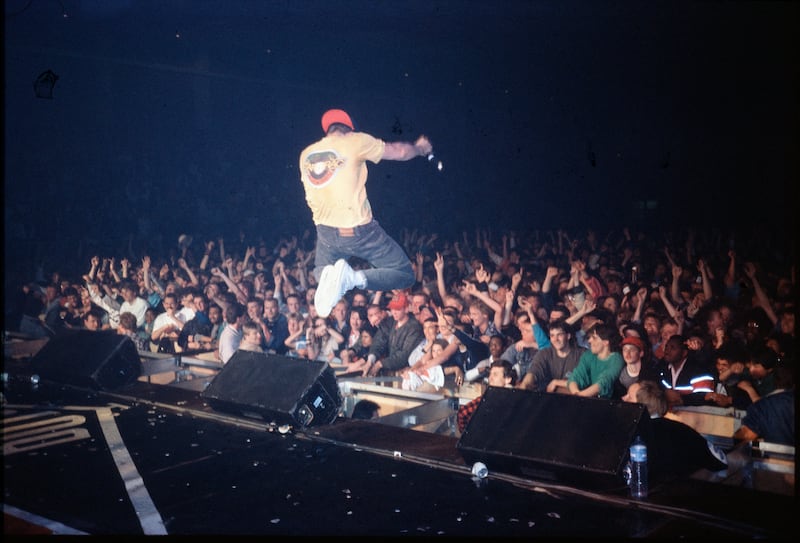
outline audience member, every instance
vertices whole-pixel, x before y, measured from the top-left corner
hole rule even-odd
[[[313,327],[308,330],[306,339],[309,359],[333,363],[341,363],[341,359],[337,355],[339,351],[339,345],[343,342],[344,338],[335,330],[331,328],[326,318],[318,316],[313,320]]]
[[[632,384],[622,399],[627,402],[644,404],[650,416],[650,425],[646,425],[643,438],[648,448],[648,468],[651,485],[673,479],[690,475],[700,469],[707,469],[711,471],[718,471],[727,468],[727,459],[726,454],[691,427],[681,422],[664,417],[668,409],[668,405],[664,390],[654,381],[642,380]]]
[[[409,355],[422,339],[423,335],[422,325],[417,319],[413,318],[408,310],[408,299],[406,294],[398,291],[388,305],[392,317],[384,319],[379,326],[368,356],[368,374],[372,376],[381,375],[387,375],[403,369],[407,366]]]
[[[409,368],[413,367],[424,355],[429,353],[433,341],[440,337],[437,318],[427,318],[422,324],[423,336],[419,343],[414,348],[409,355],[408,360]],[[407,373],[407,369],[404,368],[399,371],[400,375]]]
[[[380,406],[376,403],[370,400],[362,399],[357,402],[354,406],[351,416],[352,419],[365,420],[371,420],[379,418],[379,412]]]
[[[468,311],[472,326],[472,337],[488,346],[489,339],[494,335],[500,335],[499,330],[492,318],[493,316],[489,306],[481,300],[475,299],[469,305]]]
[[[264,311],[263,316],[263,324],[269,335],[263,338],[264,350],[268,352],[281,355],[285,354],[288,349],[285,343],[286,339],[289,337],[288,320],[284,314],[280,312],[278,299],[272,298],[265,298],[263,302]]]
[[[470,382],[478,381],[482,382],[487,380],[491,365],[497,360],[500,360],[502,356],[506,351],[507,347],[507,338],[501,335],[491,336],[488,346],[489,356],[482,360],[465,374],[465,381]]]
[[[510,362],[506,360],[501,359],[492,363],[489,373],[488,382],[488,387],[496,387],[513,388],[517,380],[517,376]],[[483,398],[483,394],[460,407],[457,413],[457,424],[459,432],[463,433]]]
[[[197,295],[196,288],[192,286],[188,286],[181,289],[179,294],[180,308],[178,312],[180,318],[183,322],[187,322],[193,318],[194,318],[196,310],[195,303],[195,298]],[[187,268],[189,267],[184,260],[183,265]]]
[[[300,312],[294,312],[287,315],[287,327],[289,334],[284,341],[286,348],[285,356],[300,358],[307,358],[308,354],[307,333],[308,326],[305,318]]]
[[[136,324],[136,317],[130,312],[124,312],[119,315],[119,323],[115,333],[129,337],[134,343],[139,351],[149,351],[150,340],[140,332]]]
[[[142,328],[145,324],[145,313],[150,306],[146,300],[139,295],[138,286],[133,281],[127,280],[120,284],[119,292],[123,300],[119,308],[119,314],[128,311],[134,314],[137,319],[137,327]]]
[[[367,322],[362,324],[361,328],[359,341],[351,348],[340,350],[340,356],[342,362],[347,368],[347,372],[356,372],[362,375],[367,365],[367,360],[372,342],[378,330]]]
[[[571,394],[589,397],[612,398],[614,391],[614,386],[624,365],[623,359],[619,351],[619,335],[616,327],[599,321],[589,329],[587,335],[590,348],[581,355],[578,365],[567,380],[567,388]]]
[[[207,312],[209,320],[211,324],[211,329],[209,333],[210,341],[210,345],[207,346],[212,350],[216,350],[218,346],[219,338],[224,328],[223,308],[216,303],[209,301]]]
[[[715,367],[716,372],[713,392],[706,393],[705,400],[711,404],[720,407],[733,407],[737,409],[746,409],[752,402],[748,393],[737,385],[743,380],[748,358],[746,347],[735,342],[724,346],[715,351],[716,362]]]
[[[796,446],[795,421],[795,387],[793,369],[782,365],[774,369],[775,381],[775,389],[748,406],[741,425],[733,437],[737,440],[753,441],[758,439],[774,443]]]
[[[164,311],[156,317],[153,326],[153,331],[151,335],[151,339],[158,347],[158,352],[165,353],[177,353],[176,347],[178,338],[185,324],[181,319],[178,313],[178,302],[177,295],[173,293],[166,293],[162,301]]]
[[[737,386],[748,394],[752,402],[756,402],[762,397],[767,395],[776,389],[774,370],[778,365],[779,359],[777,354],[771,349],[763,345],[754,346],[746,364],[745,378],[740,381]]]
[[[439,390],[444,386],[445,376],[443,365],[439,364],[427,366],[423,363],[416,365],[410,363],[411,357],[409,357],[409,367],[399,371],[398,375],[402,377],[401,388],[405,390],[425,392],[435,392]],[[442,355],[443,351],[450,345],[447,341],[441,338],[434,338],[430,343],[426,343],[425,348],[429,350],[432,358]]]
[[[520,339],[512,344],[502,353],[501,357],[510,361],[518,375],[526,375],[534,357],[540,348],[549,346],[549,340],[536,319],[532,305],[524,298],[520,296],[520,309],[514,317],[514,323],[520,334]]]
[[[139,332],[146,337],[150,345],[151,350],[155,352],[157,350],[157,346],[151,339],[152,333],[154,329],[155,320],[158,315],[157,310],[153,307],[148,307],[145,311],[145,321],[143,326],[139,327]]]
[[[678,405],[701,405],[706,402],[705,395],[709,392],[713,392],[714,382],[713,376],[707,369],[705,364],[700,362],[693,356],[695,352],[688,348],[686,340],[683,335],[673,334],[666,342],[663,349],[663,360],[657,364],[657,369],[660,375],[660,384],[665,389],[668,402],[671,407]]]
[[[59,335],[66,331],[83,327],[82,320],[78,313],[79,303],[79,298],[78,291],[72,287],[66,287],[57,298],[55,303],[50,305],[44,317],[44,324],[51,337]]]
[[[346,298],[342,298],[333,306],[327,319],[329,327],[340,334],[344,338],[342,343],[339,345],[339,349],[344,348],[346,342],[351,330],[348,316],[349,312],[349,304]]]
[[[262,347],[263,339],[261,331],[261,327],[258,323],[247,320],[242,323],[242,331],[241,340],[238,347],[238,350],[262,353],[265,351]]]
[[[17,306],[11,310],[12,314],[19,315],[16,329],[22,334],[33,339],[50,337],[48,331],[45,327],[43,321],[46,306],[45,302],[46,290],[36,283],[25,283],[20,290],[15,292],[16,297],[13,301]],[[57,292],[53,285],[52,291],[53,297]]]
[[[578,365],[581,357],[585,350],[575,345],[570,332],[571,327],[563,320],[549,322],[549,337],[550,345],[539,350],[534,357],[530,367],[517,387],[522,389],[551,392],[568,392],[567,383],[573,371]]]
[[[228,362],[238,349],[242,339],[242,326],[246,317],[246,309],[244,305],[238,302],[232,302],[225,310],[224,315],[226,324],[220,336],[218,346],[218,352],[219,360],[224,364]]]
[[[183,351],[208,351],[213,350],[213,345],[212,330],[213,324],[208,313],[208,300],[204,294],[193,296],[194,316],[185,323],[177,338],[178,347]]]
[[[96,308],[91,308],[85,312],[82,318],[82,327],[87,330],[94,331],[99,331],[103,329],[102,322],[102,313],[100,309]]]
[[[341,348],[344,349],[352,349],[360,342],[361,336],[361,330],[364,325],[369,324],[367,318],[367,310],[365,306],[354,306],[349,309],[348,319],[349,325],[347,328],[347,335],[344,344]],[[335,307],[332,313],[334,313]]]
[[[621,351],[625,364],[619,375],[617,382],[614,397],[621,398],[627,391],[634,382],[645,380],[657,381],[659,377],[658,371],[653,363],[647,355],[648,351],[643,340],[638,337],[629,336],[624,338],[621,343]]]
[[[281,312],[287,316],[292,313],[307,314],[307,310],[304,306],[302,297],[297,291],[286,295],[284,304],[280,306]]]
[[[376,303],[372,303],[367,306],[367,319],[370,324],[377,329],[383,320],[387,316],[386,312],[380,305]]]

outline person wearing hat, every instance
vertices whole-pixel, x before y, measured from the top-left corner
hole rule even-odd
[[[422,325],[409,311],[409,303],[407,295],[403,292],[397,291],[387,306],[391,315],[383,319],[374,338],[367,357],[367,363],[363,370],[363,376],[376,376],[380,374],[384,375],[397,372],[408,367],[408,358],[411,353],[424,337]]]
[[[319,316],[327,317],[333,307],[350,289],[357,288],[384,291],[408,288],[414,283],[415,277],[410,259],[401,246],[387,234],[374,218],[366,189],[368,173],[366,162],[378,163],[382,160],[406,161],[431,154],[432,146],[426,136],[420,136],[414,143],[402,142],[387,142],[366,133],[356,131],[349,115],[341,109],[330,109],[323,114],[321,121],[324,137],[304,149],[300,154],[299,167],[307,204],[311,211],[317,234],[314,272],[318,280],[314,303]],[[349,257],[357,257],[368,262],[371,268],[356,271],[346,262]]]
[[[626,336],[621,342],[620,347],[625,364],[619,376],[616,386],[615,397],[623,397],[627,392],[632,384],[643,380],[658,381],[659,374],[651,360],[647,356],[647,348],[644,342],[641,338],[634,336]]]

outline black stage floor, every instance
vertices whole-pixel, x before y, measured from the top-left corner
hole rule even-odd
[[[100,392],[42,381],[37,387],[13,378],[4,388],[3,417],[5,535],[44,532],[57,534],[160,535],[218,534],[304,536],[325,535],[370,536],[425,536],[614,538],[663,537],[787,538],[795,532],[795,498],[692,479],[654,488],[646,502],[629,500],[623,488],[602,493],[493,473],[485,480],[474,480],[452,437],[342,418],[329,425],[282,431],[262,420],[242,418],[213,411],[196,392],[138,382],[118,392]]]

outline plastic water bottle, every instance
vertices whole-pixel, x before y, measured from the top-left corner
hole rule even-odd
[[[647,454],[647,448],[640,436],[637,436],[630,448],[630,466],[631,470],[630,477],[630,490],[632,498],[646,498],[648,495],[648,477]]]

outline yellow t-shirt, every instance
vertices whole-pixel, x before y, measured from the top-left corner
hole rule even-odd
[[[314,223],[335,227],[351,227],[369,223],[372,219],[372,213],[366,190],[367,172],[366,160],[377,164],[384,154],[385,142],[368,134],[359,132],[350,132],[346,134],[336,133],[332,134],[307,147],[301,154],[299,163],[302,181],[308,205],[311,210]]]

